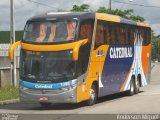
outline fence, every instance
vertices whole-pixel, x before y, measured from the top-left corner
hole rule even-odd
[[[10,85],[12,85],[11,76],[11,65],[10,61],[8,57],[8,51],[10,44],[0,44],[0,87],[12,86]],[[19,76],[19,61],[20,47],[19,47],[15,49],[16,51],[16,60],[17,76],[17,82],[18,84]]]
[[[12,86],[11,72],[11,71],[10,67],[2,67],[4,68],[0,68],[0,88],[3,87],[7,87]],[[17,68],[17,75],[16,73],[17,82],[16,83],[18,83],[19,79],[19,68]],[[17,85],[18,85],[19,84],[17,84]]]

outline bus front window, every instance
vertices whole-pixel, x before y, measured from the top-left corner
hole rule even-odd
[[[28,22],[26,25],[24,32],[23,41],[34,42],[63,42],[71,40],[75,40],[75,34],[77,26],[77,22],[73,20],[69,20],[69,21],[50,22]]]
[[[41,81],[42,82],[63,82],[74,79],[75,77],[75,63],[72,59],[72,52],[69,50],[65,51],[51,52],[38,52],[26,51],[22,50],[21,53],[21,57],[20,64],[21,68],[20,69],[20,73],[21,79],[28,81],[29,80],[33,82]]]

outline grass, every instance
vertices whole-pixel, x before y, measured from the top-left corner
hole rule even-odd
[[[8,100],[13,99],[17,99],[19,96],[19,88],[17,87],[8,87],[6,88],[0,88],[0,101]]]

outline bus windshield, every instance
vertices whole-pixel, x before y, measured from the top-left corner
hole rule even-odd
[[[54,83],[59,82],[63,82],[74,79],[75,75],[75,63],[72,59],[72,51],[68,50],[67,51],[49,52],[40,52],[26,51],[22,50],[21,52],[21,56],[20,65],[21,66],[20,71],[20,75],[23,80],[27,81],[36,82],[40,81],[41,82],[52,82]]]
[[[31,21],[26,24],[24,32],[23,41],[34,42],[63,42],[73,40],[75,39],[75,35],[77,24],[78,23],[74,20],[70,20],[66,21],[62,21],[44,22],[39,22]]]

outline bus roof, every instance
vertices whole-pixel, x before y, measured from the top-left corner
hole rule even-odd
[[[139,26],[146,27],[150,27],[149,24],[147,24],[140,22],[136,22],[119,17],[121,16],[112,15],[104,13],[100,13],[86,12],[47,12],[49,13],[42,14],[34,17],[29,20],[47,20],[45,19],[49,20],[53,20],[68,19],[81,19],[79,20],[88,19],[95,19],[95,15],[96,17],[96,18],[100,20],[104,20],[114,22],[127,24]]]
[[[102,20],[110,21],[115,22],[128,24],[133,25],[145,27],[150,27],[150,25],[142,22],[133,22],[135,21],[125,19],[119,16],[113,15],[102,13],[96,13],[96,18]]]
[[[95,19],[95,13],[87,12],[47,12],[49,13],[42,14],[34,17],[29,20],[47,20],[45,19],[50,20],[56,20],[71,19],[81,19],[79,20],[88,19]]]

